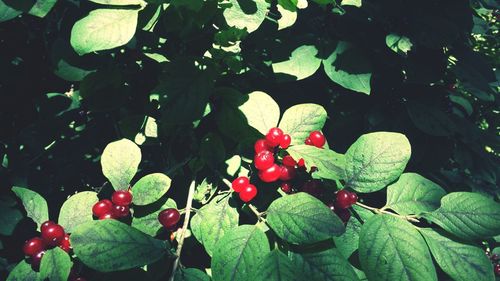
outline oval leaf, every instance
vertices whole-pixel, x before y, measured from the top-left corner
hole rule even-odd
[[[363,135],[349,148],[345,155],[346,159],[345,171],[346,181],[346,185],[359,192],[367,193],[377,191],[383,188],[398,178],[404,170],[411,156],[411,147],[409,142],[404,134],[388,132],[376,132]]]
[[[388,215],[375,215],[368,220],[363,226],[361,230],[359,244],[359,259],[366,275],[369,280],[391,280],[426,281],[437,280],[436,271],[426,244],[419,232],[411,224],[404,220]]]
[[[161,258],[166,252],[166,244],[162,241],[154,239],[138,230],[118,221],[109,219],[109,220],[92,221],[78,226],[71,235],[71,240],[74,251],[79,260],[91,268],[104,272],[124,270],[149,264]]]
[[[116,47],[121,46],[129,42],[135,34],[137,24],[138,14],[138,10],[116,9],[98,9],[92,11],[85,17],[76,22],[71,31],[71,37],[70,42],[75,51],[80,55],[86,54],[91,52],[112,49]]]
[[[300,192],[295,194],[286,196],[275,200],[269,207],[267,211],[267,221],[269,225],[276,233],[281,238],[291,243],[298,244],[309,244],[329,239],[335,236],[341,235],[345,230],[343,223],[323,202],[306,193]]]
[[[210,281],[210,277],[205,273],[198,269],[192,268],[185,268],[181,269],[176,272],[174,280],[177,281]]]
[[[417,214],[428,211],[433,211],[439,208],[441,198],[447,194],[440,186],[429,180],[415,173],[406,173],[401,175],[397,182],[389,186],[387,190],[387,200],[386,207],[391,209],[402,215]]]
[[[254,269],[252,279],[250,280],[282,281],[298,281],[297,275],[298,273],[296,269],[289,258],[279,250],[275,249],[266,255],[261,262],[259,266]]]
[[[41,275],[37,272],[36,272],[31,268],[31,264],[24,260],[23,260],[17,264],[12,270],[9,275],[6,281],[30,281],[39,280],[40,276]]]
[[[288,60],[274,63],[272,64],[272,68],[275,73],[282,73],[297,77],[296,80],[301,80],[306,78],[312,75],[317,71],[321,64],[321,59],[317,57],[318,51],[316,47],[311,45],[303,45],[294,50]]]
[[[323,149],[308,145],[295,145],[287,149],[287,151],[295,160],[304,159],[307,169],[314,166],[318,170],[311,175],[315,178],[320,178],[327,179],[336,180],[344,178],[344,173],[345,159],[344,155],[340,154],[328,149]]]
[[[43,280],[47,279],[51,281],[67,281],[73,264],[69,255],[65,251],[58,247],[54,248],[46,251],[41,261],[40,270],[40,275]]]
[[[123,139],[111,143],[106,146],[101,157],[101,163],[103,174],[108,178],[115,190],[127,190],[130,182],[136,173],[141,159],[141,152],[138,146],[133,142],[127,139]]]
[[[225,9],[223,13],[224,17],[226,21],[229,26],[234,27],[241,29],[246,29],[246,31],[250,33],[258,29],[264,20],[269,10],[270,5],[268,1],[264,0],[257,0],[250,2],[243,2],[240,0],[229,0],[231,6]],[[241,2],[245,6],[243,7],[239,6]]]
[[[83,223],[88,222],[93,220],[92,208],[94,204],[98,202],[99,200],[96,192],[86,191],[75,194],[66,200],[61,208],[58,220],[58,224],[62,225],[67,233],[71,233],[75,227]]]
[[[299,280],[324,281],[332,281],[343,280],[341,281],[359,280],[355,272],[352,267],[344,257],[340,253],[337,249],[332,248],[318,252],[306,253],[301,254],[297,253],[292,253],[292,261],[295,268],[300,274]]]
[[[279,126],[285,133],[290,135],[292,140],[291,145],[304,144],[304,142],[311,132],[317,130],[321,130],[326,122],[327,116],[327,112],[322,106],[315,104],[299,104],[289,108],[285,111],[281,120]]]
[[[240,111],[244,114],[246,118],[249,125],[257,130],[264,135],[268,132],[270,128],[277,126],[280,115],[280,110],[278,105],[268,94],[259,91],[255,91],[248,95],[248,99],[243,105],[239,106]]]
[[[132,189],[133,195],[133,203],[136,205],[145,205],[150,204],[160,199],[169,189],[171,185],[171,179],[167,176],[161,173],[153,173],[155,174],[150,174],[143,177],[138,181],[134,185]]]
[[[31,190],[25,188],[19,187],[13,187],[12,190],[21,200],[29,218],[31,218],[37,225],[37,230],[40,230],[40,225],[49,219],[48,206],[46,200],[42,196],[35,192]]]

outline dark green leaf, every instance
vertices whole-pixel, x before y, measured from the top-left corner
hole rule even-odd
[[[305,162],[306,167],[309,169],[314,166],[318,169],[313,175],[314,178],[319,178],[335,180],[344,178],[344,173],[345,159],[344,155],[340,154],[328,149],[324,148],[323,149],[308,145],[294,145],[287,149],[287,152],[297,161],[302,158]]]
[[[136,205],[145,205],[150,204],[158,200],[170,189],[171,183],[171,179],[167,176],[161,173],[155,173],[144,176],[132,186],[133,197],[133,203]]]
[[[106,146],[101,157],[101,162],[103,174],[108,178],[115,190],[128,190],[130,182],[136,173],[141,159],[141,152],[138,146],[128,139],[124,139],[110,143]]]
[[[306,139],[312,131],[321,130],[326,122],[327,116],[327,112],[322,106],[315,104],[299,104],[289,108],[285,111],[281,120],[279,126],[285,133],[290,135],[292,140],[291,144],[294,145],[299,144],[303,144]]]
[[[33,220],[37,225],[39,230],[42,223],[49,219],[48,206],[46,200],[41,196],[37,193],[28,189],[20,187],[13,187],[12,190],[21,200],[27,213],[27,216]]]
[[[41,261],[40,270],[40,275],[43,280],[47,279],[51,281],[67,281],[73,264],[69,255],[65,251],[58,247],[54,248],[46,251]]]
[[[58,220],[58,224],[62,225],[67,233],[71,233],[75,227],[83,223],[93,220],[92,208],[94,204],[98,202],[97,193],[88,191],[84,191],[76,194],[72,196],[64,202],[63,206],[61,207]]]

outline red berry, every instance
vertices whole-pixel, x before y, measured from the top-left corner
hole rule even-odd
[[[115,191],[112,196],[112,202],[116,205],[123,206],[127,206],[131,204],[132,200],[132,195],[129,191],[121,190],[117,190],[119,191]]]
[[[38,237],[34,237],[26,241],[23,247],[23,251],[26,256],[32,256],[44,250],[45,249],[45,245],[44,240]]]
[[[292,185],[288,182],[284,182],[280,184],[282,185],[280,186],[282,191],[286,193],[291,193],[292,191]]]
[[[51,246],[56,246],[60,245],[64,238],[65,233],[63,227],[57,224],[53,224],[45,228],[41,231],[41,237],[44,241],[46,245]]]
[[[355,204],[358,200],[358,198],[357,194],[353,192],[349,192],[349,196],[351,205]]]
[[[44,230],[50,226],[55,225],[56,225],[56,223],[52,221],[44,221],[46,222],[42,223],[41,228],[41,230],[39,231],[44,232]]]
[[[340,209],[344,209],[348,208],[352,205],[350,196],[350,192],[349,192],[345,190],[341,190],[337,192],[336,197],[336,206]]]
[[[279,145],[280,145],[281,148],[286,149],[290,146],[291,142],[291,138],[290,135],[286,134],[284,134]]]
[[[257,154],[263,151],[271,151],[273,148],[267,143],[266,139],[259,139],[255,142],[254,147],[255,153],[257,153]]]
[[[292,156],[288,155],[287,155],[283,157],[282,164],[286,166],[293,167],[297,164],[295,160],[294,160]]]
[[[249,184],[250,184],[249,179],[248,177],[241,176],[232,181],[232,188],[235,192],[239,192],[245,187]]]
[[[274,127],[276,128],[271,128],[267,134],[266,135],[266,139],[269,144],[273,147],[274,147],[278,146],[281,142],[283,137],[283,132],[280,128]]]
[[[127,217],[130,213],[130,211],[129,206],[124,206],[114,205],[111,212],[114,218],[120,218]]]
[[[110,212],[112,208],[113,204],[110,200],[106,199],[102,200],[101,200],[95,204],[94,205],[92,209],[93,215],[97,217],[99,217],[105,214]]]
[[[307,145],[311,145],[312,147],[313,143],[312,141],[309,137],[307,138],[306,139],[304,143]]]
[[[178,210],[174,208],[169,208],[164,210],[159,213],[158,218],[159,222],[167,229],[171,229],[179,222],[180,218],[180,214]]]
[[[116,219],[116,218],[112,212],[111,211],[109,212],[104,214],[100,216],[99,215],[99,220],[110,219]]]
[[[31,257],[31,266],[34,271],[39,271],[40,267],[41,260],[43,256],[45,253],[45,251],[40,251]]]
[[[71,249],[70,236],[67,234],[65,234],[64,238],[60,245],[58,246],[66,252],[69,253],[72,248]]]
[[[494,271],[497,276],[500,276],[500,264],[495,264],[494,267]]]
[[[347,223],[351,215],[348,209],[338,209],[334,211],[344,223]]]
[[[257,189],[255,185],[249,184],[239,193],[239,198],[245,203],[250,201],[257,196]]]
[[[321,148],[325,145],[326,141],[326,140],[323,134],[319,131],[314,131],[310,133],[309,138],[313,145],[319,148]]]
[[[264,182],[273,182],[279,179],[281,174],[281,168],[277,164],[273,164],[272,166],[265,170],[261,170],[258,174],[260,179]]]
[[[286,166],[281,166],[280,169],[280,175],[279,179],[285,181],[287,181],[293,179],[296,175],[296,171],[294,167]]]
[[[262,151],[256,155],[254,159],[254,163],[255,167],[259,170],[264,170],[269,168],[273,165],[275,160],[274,157],[273,153],[269,151]]]

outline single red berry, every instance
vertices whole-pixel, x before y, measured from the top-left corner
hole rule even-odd
[[[250,184],[249,179],[250,178],[243,176],[241,176],[232,181],[232,188],[235,192],[239,192],[245,187],[249,184]]]
[[[497,276],[500,276],[500,264],[495,264],[494,267],[494,271]]]
[[[254,150],[257,154],[263,151],[270,151],[273,149],[268,143],[266,140],[267,139],[259,139],[255,142],[254,146]]]
[[[158,218],[159,222],[167,229],[171,229],[179,222],[180,218],[180,214],[178,210],[174,208],[169,208],[164,210],[159,213]]]
[[[309,138],[313,145],[319,148],[321,148],[325,145],[326,141],[326,140],[323,134],[319,131],[314,131],[310,133]]]
[[[280,128],[274,127],[276,128],[271,128],[267,134],[266,135],[266,139],[268,143],[269,144],[273,147],[274,147],[278,146],[281,142],[283,137],[283,132]]]
[[[273,182],[279,179],[281,174],[281,168],[277,164],[273,164],[272,166],[265,170],[260,170],[258,174],[260,179],[264,182]]]
[[[113,206],[113,204],[110,200],[106,199],[102,200],[101,200],[95,204],[94,205],[92,209],[93,215],[97,217],[99,217],[105,214],[110,212]]]
[[[347,223],[351,215],[348,209],[338,209],[334,211],[344,223]]]
[[[350,196],[350,192],[349,192],[345,190],[341,190],[337,192],[336,197],[336,206],[340,209],[344,209],[349,208],[352,204]]]
[[[48,220],[50,221],[44,221],[46,222],[42,223],[40,231],[43,232],[49,227],[56,224],[55,222]]]
[[[44,250],[45,249],[45,245],[44,240],[38,237],[34,237],[26,241],[23,247],[23,251],[26,256],[32,256]]]
[[[295,160],[294,160],[292,156],[288,155],[287,155],[283,157],[282,164],[286,166],[293,167],[297,164]]]
[[[112,212],[112,211],[109,212],[104,214],[100,216],[99,215],[99,220],[112,219],[116,219],[116,218]]]
[[[127,206],[131,204],[132,200],[132,195],[129,191],[121,190],[117,190],[119,191],[115,191],[112,196],[112,202],[116,205],[123,206]]]
[[[349,192],[349,196],[351,205],[355,204],[358,200],[358,198],[357,194],[353,192]]]
[[[250,201],[256,197],[257,193],[257,189],[255,185],[249,184],[239,193],[239,197],[242,201],[246,203]]]
[[[297,166],[300,168],[305,168],[305,162],[303,158],[300,158],[298,162],[297,161]]]
[[[254,163],[255,167],[259,170],[264,170],[269,168],[273,165],[275,160],[274,157],[273,153],[269,151],[263,151],[259,153],[254,157]]]
[[[43,256],[45,253],[45,251],[40,251],[31,257],[31,266],[34,271],[39,271],[40,267],[41,260]]]
[[[69,253],[72,248],[71,245],[70,240],[70,236],[67,234],[65,234],[64,238],[59,247],[66,252]]]
[[[114,205],[112,208],[112,213],[113,217],[118,218],[122,218],[127,217],[130,213],[130,211],[129,206],[124,206]]]
[[[286,149],[290,146],[291,142],[291,138],[290,135],[286,134],[284,134],[279,145],[280,145],[281,148]]]
[[[292,191],[292,185],[288,182],[283,182],[280,187],[283,192],[287,193],[291,193]]]
[[[294,167],[286,166],[281,166],[280,169],[280,175],[279,179],[285,181],[287,181],[293,179],[296,175],[296,171]]]
[[[313,146],[314,145],[311,139],[309,137],[303,142],[307,145],[309,145]]]
[[[53,224],[45,228],[41,231],[41,237],[44,241],[46,245],[51,246],[56,246],[60,245],[64,238],[65,233],[63,227],[57,224]]]

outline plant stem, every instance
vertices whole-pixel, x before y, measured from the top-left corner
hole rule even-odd
[[[416,216],[409,215],[407,216],[396,214],[385,210],[385,207],[381,209],[368,206],[359,202],[356,202],[356,205],[369,210],[375,213],[380,214],[386,214],[390,215],[407,220],[407,221],[416,222],[416,223],[420,222],[416,217]]]
[[[178,242],[178,246],[176,252],[176,258],[173,265],[172,272],[172,273],[169,279],[170,281],[174,281],[174,278],[175,274],[180,262],[180,258],[183,245],[184,244],[185,234],[187,230],[189,223],[191,213],[193,197],[194,197],[195,188],[196,184],[195,185],[195,180],[193,180],[190,185],[188,193],[187,203],[186,203],[184,223],[180,235]]]

